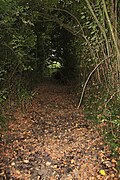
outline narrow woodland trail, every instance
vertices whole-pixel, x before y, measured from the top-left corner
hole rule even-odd
[[[77,107],[74,96],[73,94],[68,92],[68,87],[55,85],[51,84],[42,84],[36,90],[36,94],[32,103],[31,106],[28,106],[27,112],[23,114],[18,108],[14,114],[15,119],[9,123],[9,127],[7,132],[3,132],[2,136],[3,138],[0,148],[1,152],[0,169],[0,180],[6,179],[9,180],[78,180],[93,180],[106,179],[115,180],[119,179],[115,167],[115,161],[109,159],[110,155],[109,147],[105,143],[97,130],[91,128],[91,123],[85,120],[81,109],[77,109]],[[103,168],[107,174],[103,175],[100,172]]]

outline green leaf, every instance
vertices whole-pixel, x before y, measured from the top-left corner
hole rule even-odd
[[[102,169],[101,168],[100,173],[101,175],[105,176],[106,174],[106,172]]]
[[[84,15],[80,17],[82,18],[80,19],[85,19],[85,15]]]

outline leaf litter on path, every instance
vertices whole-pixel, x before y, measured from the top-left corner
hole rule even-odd
[[[110,153],[109,147],[103,140],[101,136],[98,131],[92,128],[90,120],[85,121],[82,109],[77,109],[76,107],[75,97],[73,93],[68,93],[68,87],[64,86],[59,86],[47,84],[41,84],[35,91],[37,92],[31,105],[24,115],[18,108],[14,114],[15,120],[10,122],[9,121],[8,131],[2,133],[2,140],[0,146],[1,157],[0,162],[0,180],[4,179],[25,180],[36,180],[40,179],[49,180],[102,180],[106,179],[115,180],[119,179],[118,172],[116,168],[116,161],[110,159]]]

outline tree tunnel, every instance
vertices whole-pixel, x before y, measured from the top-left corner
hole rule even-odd
[[[43,78],[48,77],[49,79],[56,80],[56,82],[61,83],[70,83],[76,80],[77,74],[76,70],[77,65],[77,61],[75,45],[74,46],[75,37],[70,32],[56,24],[55,23],[52,27],[48,32],[47,25],[45,25],[41,26],[41,23],[37,23],[35,28],[37,37],[36,52],[36,57],[37,71],[40,77]]]

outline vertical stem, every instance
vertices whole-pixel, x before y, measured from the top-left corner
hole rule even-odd
[[[118,70],[120,73],[120,54],[117,42],[115,36],[111,22],[108,14],[107,8],[105,2],[105,0],[102,0],[103,4],[103,8],[108,22],[109,27],[112,37],[115,47],[117,53],[118,65]],[[116,30],[117,32],[117,29]]]
[[[109,47],[107,38],[106,33],[104,27],[103,28],[99,21],[93,10],[92,6],[90,4],[89,0],[85,0],[90,11],[98,26],[105,39],[106,43],[106,45],[108,56],[110,55],[109,51]]]

